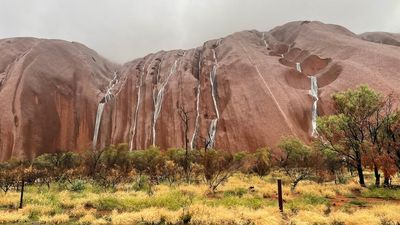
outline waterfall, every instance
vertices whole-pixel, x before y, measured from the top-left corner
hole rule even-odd
[[[193,135],[190,143],[191,149],[194,149],[194,143],[198,132],[199,126],[199,118],[200,114],[199,110],[200,96],[201,88],[200,77],[201,65],[201,61],[199,57],[199,59],[198,67],[199,69],[199,74],[197,86],[196,97],[196,112],[195,125]],[[200,57],[202,56],[198,56]]]
[[[309,76],[309,77],[311,81],[311,87],[310,94],[313,98],[312,113],[311,115],[312,119],[312,131],[311,135],[314,137],[318,134],[317,131],[317,115],[318,117],[317,109],[318,95],[318,91],[317,78],[314,76]]]
[[[284,54],[281,54],[281,58],[284,58]]]
[[[265,34],[263,31],[262,36],[262,40],[266,48],[267,47],[268,47],[267,43],[265,39]]]
[[[301,73],[302,73],[302,70],[301,65],[298,61],[296,64],[296,70]]]
[[[209,136],[209,148],[213,148],[215,141],[216,131],[217,127],[217,123],[220,116],[219,113],[216,96],[217,96],[217,82],[216,84],[217,66],[218,62],[217,59],[215,49],[212,49],[214,62],[212,69],[210,73],[211,95],[212,94],[213,103],[216,115],[216,118],[211,121],[208,134]]]
[[[200,80],[199,80],[197,85],[196,102],[196,114],[195,123],[194,132],[190,143],[191,149],[194,149],[194,143],[198,132],[199,126],[199,118],[200,114],[199,110],[200,92],[201,91],[200,84]]]
[[[136,134],[137,119],[140,105],[141,99],[141,90],[143,83],[144,65],[141,74],[140,72],[139,84],[138,86],[136,106],[134,114],[134,120],[132,126],[132,134],[129,146],[129,150],[132,151],[133,149],[133,141]]]
[[[92,148],[95,149],[96,147],[98,136],[99,129],[102,115],[104,108],[105,103],[104,102],[100,102],[98,105],[96,116],[95,126],[94,130],[94,134],[92,142]]]
[[[169,73],[165,80],[162,82],[160,88],[155,95],[153,91],[153,101],[154,109],[152,125],[152,144],[155,145],[156,137],[156,128],[155,130],[157,120],[159,116],[159,114],[161,110],[162,103],[166,86],[170,78],[175,72],[177,66],[177,62],[178,60],[176,59],[172,67],[171,68]]]
[[[92,141],[92,145],[93,151],[96,147],[98,138],[99,130],[101,122],[102,116],[104,109],[106,103],[111,100],[114,96],[112,93],[112,90],[117,83],[119,82],[117,72],[114,72],[113,76],[114,75],[112,80],[110,81],[108,86],[107,87],[106,92],[102,99],[98,105],[96,116],[94,131],[94,135]]]

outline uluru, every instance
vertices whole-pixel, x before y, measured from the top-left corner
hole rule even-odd
[[[297,21],[287,23],[266,31],[252,30],[241,31],[218,39],[205,41],[203,45],[194,48],[155,52],[123,63],[115,63],[80,43],[53,39],[31,38],[9,38],[0,40],[0,161],[12,158],[33,158],[45,152],[70,151],[84,152],[90,149],[102,148],[110,144],[127,143],[130,150],[144,149],[152,145],[165,149],[184,146],[186,142],[193,149],[203,148],[206,143],[211,147],[233,152],[246,150],[251,151],[264,146],[274,147],[282,136],[295,136],[307,142],[315,135],[316,117],[330,114],[332,110],[330,94],[365,84],[385,94],[400,94],[400,65],[399,34],[377,32],[356,34],[342,26],[313,21]],[[188,116],[186,124],[180,115],[183,110]]]
[[[0,27],[0,224],[101,225],[400,225],[400,22],[400,0],[354,0],[350,1],[290,0],[155,0],[80,1],[74,0],[1,0]]]

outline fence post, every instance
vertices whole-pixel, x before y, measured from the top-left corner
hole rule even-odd
[[[24,188],[25,182],[23,178],[22,181],[20,196],[20,203],[19,208],[22,209],[23,207],[23,200]]]
[[[278,190],[278,197],[279,209],[282,214],[283,212],[283,205],[282,190],[282,183],[281,179],[279,179],[277,180]]]

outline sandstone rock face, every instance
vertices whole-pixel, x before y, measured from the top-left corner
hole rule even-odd
[[[2,114],[0,120],[0,156],[2,160],[12,157],[33,157],[41,153],[59,150],[73,150],[80,151],[123,142],[129,144],[131,150],[142,149],[154,144],[164,149],[171,147],[183,147],[185,143],[184,126],[178,110],[184,108],[189,115],[187,141],[190,148],[214,147],[231,151],[252,150],[265,146],[274,147],[282,136],[292,135],[310,141],[316,116],[331,113],[330,95],[334,92],[366,84],[382,92],[400,94],[400,52],[398,47],[366,41],[343,27],[315,22],[301,21],[289,23],[266,32],[252,31],[239,32],[221,39],[208,41],[201,47],[187,50],[162,51],[119,65],[112,64],[89,49],[79,44],[53,40],[27,39],[6,39],[0,41],[0,103]]]
[[[400,34],[396,34],[384,32],[368,32],[358,35],[364,40],[365,40],[377,43],[385,44],[389,45],[400,46]]]
[[[31,158],[44,152],[52,152],[60,150],[83,150],[88,148],[92,137],[94,121],[94,114],[101,91],[108,82],[113,71],[117,67],[81,44],[55,40],[45,40],[29,38],[0,39],[0,107],[1,111],[0,124],[0,160],[9,159],[10,157]]]

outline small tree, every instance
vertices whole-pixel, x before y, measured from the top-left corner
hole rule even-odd
[[[132,151],[130,154],[131,162],[133,167],[139,175],[145,174],[149,176],[150,181],[158,183],[162,179],[164,175],[163,173],[163,169],[165,165],[165,158],[159,148],[155,146],[151,146],[149,149]]]
[[[276,157],[278,161],[278,165],[283,169],[286,174],[291,180],[291,191],[294,191],[296,187],[299,182],[310,177],[314,171],[315,155],[311,148],[303,143],[302,141],[296,138],[290,137],[284,137],[280,142],[278,146],[282,151],[282,154]]]
[[[0,166],[0,187],[6,194],[13,186],[17,186],[18,182],[19,182],[18,177],[17,167],[20,165],[20,162],[12,159],[6,162],[1,163]]]
[[[190,118],[189,117],[190,112],[187,110],[186,111],[185,105],[182,104],[177,106],[178,110],[178,113],[181,119],[183,125],[183,129],[184,133],[183,132],[184,139],[185,153],[185,157],[182,165],[185,174],[186,180],[188,183],[190,180],[190,174],[191,160],[189,146],[189,140],[188,136],[189,122]]]
[[[379,186],[380,182],[379,165],[377,160],[384,152],[383,148],[387,138],[385,125],[391,116],[392,112],[392,102],[391,97],[385,98],[379,93],[364,85],[354,90],[349,90],[337,93],[332,96],[334,107],[334,115],[326,116],[319,118],[317,127],[319,135],[318,139],[324,147],[323,149],[328,149],[337,153],[339,157],[345,158],[353,166],[357,169],[360,185],[365,187],[364,172],[364,166],[369,165],[373,167],[376,180],[375,184]]]
[[[204,177],[209,187],[211,192],[214,194],[219,185],[220,185],[227,181],[227,179],[233,175],[242,165],[245,157],[245,153],[238,153],[234,154],[224,151],[212,149],[208,149],[199,155],[198,161],[200,165],[202,165],[204,172]]]
[[[244,162],[246,169],[247,170],[251,172],[256,174],[261,177],[265,176],[270,173],[271,167],[271,151],[269,148],[265,147],[266,148],[261,148],[257,149],[254,153],[248,154],[249,155],[245,158],[245,162]]]
[[[128,144],[120,144],[116,146],[112,145],[107,147],[102,154],[98,163],[98,168],[97,172],[94,176],[95,180],[99,182],[102,186],[106,188],[110,188],[114,189],[117,184],[125,181],[129,181],[133,168],[131,163],[130,154],[128,150]]]

